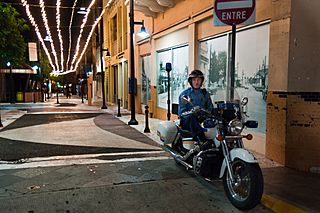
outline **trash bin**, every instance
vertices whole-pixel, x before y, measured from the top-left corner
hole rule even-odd
[[[23,92],[17,92],[16,97],[17,102],[23,102]]]

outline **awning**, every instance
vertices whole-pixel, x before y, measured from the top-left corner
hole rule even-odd
[[[37,70],[29,69],[17,69],[13,68],[12,70],[12,74],[37,74]],[[10,69],[8,68],[6,69],[0,69],[0,73],[3,74],[10,74]]]

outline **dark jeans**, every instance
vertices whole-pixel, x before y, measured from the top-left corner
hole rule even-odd
[[[181,118],[181,123],[182,129],[190,131],[193,137],[194,138],[196,139],[197,137],[202,140],[205,139],[204,133],[202,128],[198,120],[197,116],[191,115],[189,115],[189,116]]]

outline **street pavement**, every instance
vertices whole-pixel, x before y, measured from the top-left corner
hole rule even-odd
[[[121,109],[121,117],[117,117],[117,108],[109,105],[107,110],[100,109],[100,104],[89,106],[76,99],[60,99],[60,104],[56,104],[52,98],[46,103],[26,104],[1,104],[1,116],[4,127],[0,129],[0,212],[158,212],[240,212],[229,203],[224,194],[221,181],[208,183],[196,177],[191,173],[176,165],[171,157],[159,148],[159,140],[156,135],[156,130],[159,120],[151,118],[149,122],[150,133],[143,133],[145,128],[144,115],[135,114],[139,125],[130,126],[126,125],[130,119],[130,112]],[[300,172],[287,168],[275,163],[256,153],[263,171],[265,186],[262,204],[248,212],[320,212],[320,175]]]

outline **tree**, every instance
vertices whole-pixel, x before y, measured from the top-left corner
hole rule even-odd
[[[226,51],[218,52],[215,51],[211,52],[210,50],[210,54],[209,73],[209,80],[208,87],[215,83],[218,83],[220,80],[225,79],[226,75],[227,61],[227,55]]]
[[[210,87],[212,83],[218,82],[220,77],[219,68],[219,62],[218,64],[219,59],[218,59],[216,51],[211,52],[210,50],[210,55],[209,72],[209,82],[208,86]]]
[[[49,77],[52,70],[51,66],[50,65],[49,60],[44,51],[41,47],[40,50],[40,58],[39,56],[41,71],[42,76],[47,78]]]
[[[25,55],[27,47],[26,43],[21,33],[29,28],[24,19],[18,17],[20,14],[10,4],[0,3],[0,62],[0,67],[5,67],[7,62],[9,62],[13,65],[20,65],[26,61],[26,55]]]
[[[226,77],[227,65],[227,52],[225,51],[223,51],[218,53],[218,68],[220,77],[221,78],[219,79],[224,78]]]

